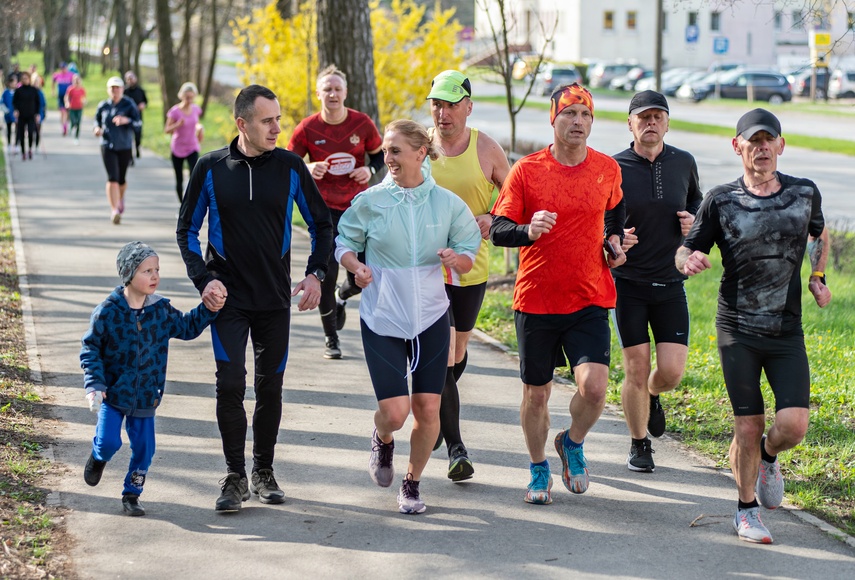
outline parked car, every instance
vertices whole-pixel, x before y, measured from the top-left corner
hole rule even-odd
[[[629,92],[635,90],[636,83],[641,79],[652,77],[655,73],[652,69],[641,67],[634,67],[624,75],[613,78],[608,87],[612,90],[621,90]]]
[[[792,100],[792,91],[788,80],[783,74],[770,70],[746,70],[738,69],[722,73],[718,85],[719,93],[722,98],[739,99],[748,99],[749,86],[753,88],[753,100],[767,101],[774,105]],[[700,101],[714,94],[716,90],[716,77],[711,75],[701,80],[691,84],[685,84],[677,91],[677,96],[683,98],[690,98],[696,101]]]
[[[660,92],[667,96],[674,96],[676,92],[683,83],[700,79],[708,74],[708,71],[687,67],[681,67],[667,70],[662,73]],[[637,81],[633,90],[637,92],[648,90],[656,90],[656,85],[655,76],[651,76]]]
[[[828,90],[828,96],[831,98],[850,98],[855,97],[855,71],[845,71],[838,69],[833,72],[830,78]]]
[[[793,74],[786,76],[791,85],[793,94],[797,96],[810,96],[811,92],[811,81],[813,73],[811,68],[802,69]],[[818,98],[825,98],[828,88],[830,75],[827,68],[816,68],[816,85],[815,96]]]
[[[537,94],[545,96],[551,95],[554,90],[560,87],[578,82],[582,83],[581,76],[577,70],[573,65],[547,63],[542,66],[538,78],[536,89]]]
[[[617,76],[625,75],[633,68],[638,65],[627,63],[599,63],[588,69],[588,85],[593,88],[604,87],[608,87],[611,80]]]

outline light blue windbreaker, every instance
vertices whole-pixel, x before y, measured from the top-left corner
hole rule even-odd
[[[357,195],[339,220],[335,254],[337,261],[347,252],[365,252],[365,263],[371,268],[373,280],[361,293],[360,315],[370,329],[380,335],[412,340],[438,320],[448,308],[441,265],[437,250],[449,248],[474,260],[481,243],[480,230],[469,208],[457,195],[437,185],[430,173],[430,165],[427,159],[422,167],[423,183],[412,189],[400,188],[388,174],[382,182]]]

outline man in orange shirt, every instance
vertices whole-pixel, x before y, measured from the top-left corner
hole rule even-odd
[[[610,333],[607,310],[615,307],[616,291],[609,268],[620,266],[626,258],[621,249],[624,216],[615,215],[606,234],[611,255],[604,253],[605,211],[622,212],[621,170],[612,158],[586,146],[592,126],[594,108],[591,93],[576,83],[556,90],[551,97],[550,117],[554,130],[554,144],[515,163],[492,210],[491,239],[496,246],[522,247],[513,301],[523,389],[520,417],[531,462],[531,480],[524,501],[536,504],[551,504],[552,478],[545,452],[550,422],[548,406],[555,366],[565,366],[565,357],[574,374],[577,390],[570,403],[571,426],[557,434],[554,445],[562,461],[562,480],[569,491],[579,494],[586,492],[589,480],[583,449],[584,438],[597,421],[604,407],[610,360]]]

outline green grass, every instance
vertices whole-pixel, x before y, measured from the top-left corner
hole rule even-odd
[[[787,145],[819,151],[855,156],[855,141],[794,134],[786,134]],[[671,129],[695,133],[721,136],[729,138],[733,138],[733,127],[728,127],[683,121],[676,119],[669,119]],[[595,118],[626,123],[627,114],[617,111],[605,111],[597,110]],[[549,103],[526,101],[526,108],[548,111],[550,107]],[[506,100],[504,96],[479,97],[479,102],[506,104]],[[736,101],[740,107],[744,108],[745,103],[741,101]],[[789,105],[783,105],[780,107],[792,107]],[[839,114],[831,110],[832,115]]]
[[[805,288],[803,299],[803,322],[806,346],[812,372],[810,429],[801,445],[780,455],[788,497],[792,502],[855,535],[855,365],[855,275],[829,269],[829,284],[834,296],[831,304],[826,309],[819,309]],[[721,374],[716,342],[715,321],[718,288],[721,274],[720,260],[715,249],[711,257],[713,269],[689,280],[686,285],[692,325],[687,366],[684,379],[678,389],[662,396],[667,413],[669,432],[691,447],[713,459],[722,467],[728,467],[727,453],[733,431],[733,417]],[[512,288],[488,289],[476,326],[516,350],[516,342],[511,305]],[[620,385],[624,377],[619,345],[613,332],[612,359],[608,397],[609,404],[620,405]],[[504,262],[502,248],[491,248],[491,267],[493,272],[503,272]],[[764,379],[763,392],[768,408],[775,399]],[[804,266],[801,279],[806,280],[810,271]]]

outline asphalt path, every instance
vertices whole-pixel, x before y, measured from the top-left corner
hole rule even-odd
[[[214,367],[208,332],[193,342],[172,341],[166,395],[157,415],[157,452],[141,498],[148,515],[132,519],[121,513],[120,492],[130,451],[124,446],[109,465],[99,486],[91,489],[81,479],[96,421],[85,404],[78,353],[90,312],[118,282],[114,259],[123,242],[139,239],[151,244],[161,256],[161,292],[183,311],[198,303],[198,295],[187,279],[175,242],[176,205],[170,163],[146,151],[130,172],[125,216],[120,226],[111,225],[104,190],[104,173],[96,140],[86,137],[78,147],[60,136],[55,118],[43,127],[47,153],[31,161],[9,160],[15,215],[23,251],[19,261],[33,320],[32,366],[42,379],[41,391],[58,420],[49,423],[56,441],[51,454],[64,470],[50,485],[52,502],[70,509],[65,521],[73,544],[71,555],[81,578],[415,578],[455,576],[477,578],[599,578],[700,579],[729,577],[850,578],[855,567],[855,539],[839,540],[809,522],[798,510],[787,508],[762,513],[777,543],[764,547],[738,541],[731,525],[737,497],[730,474],[666,437],[654,442],[657,470],[652,474],[633,474],[624,465],[630,442],[621,416],[608,408],[585,442],[591,475],[590,491],[578,497],[566,491],[559,480],[560,461],[551,446],[547,452],[556,478],[551,506],[531,506],[521,500],[529,480],[528,460],[517,418],[521,392],[517,359],[484,343],[473,340],[467,371],[461,382],[462,428],[477,472],[471,481],[454,485],[446,479],[444,451],[435,452],[420,485],[429,509],[421,516],[398,515],[395,490],[374,487],[367,474],[372,418],[376,405],[361,351],[355,299],[342,337],[343,360],[323,360],[323,337],[317,312],[293,313],[290,357],[285,376],[285,404],[274,469],[287,498],[285,505],[265,506],[253,497],[237,515],[217,514],[213,508],[225,470],[215,416]],[[571,386],[557,385],[550,404],[553,435],[568,426]],[[400,473],[407,463],[409,422],[397,439],[395,463]],[[309,241],[295,234],[293,272],[303,271]],[[254,403],[250,388],[246,405],[250,412]]]

